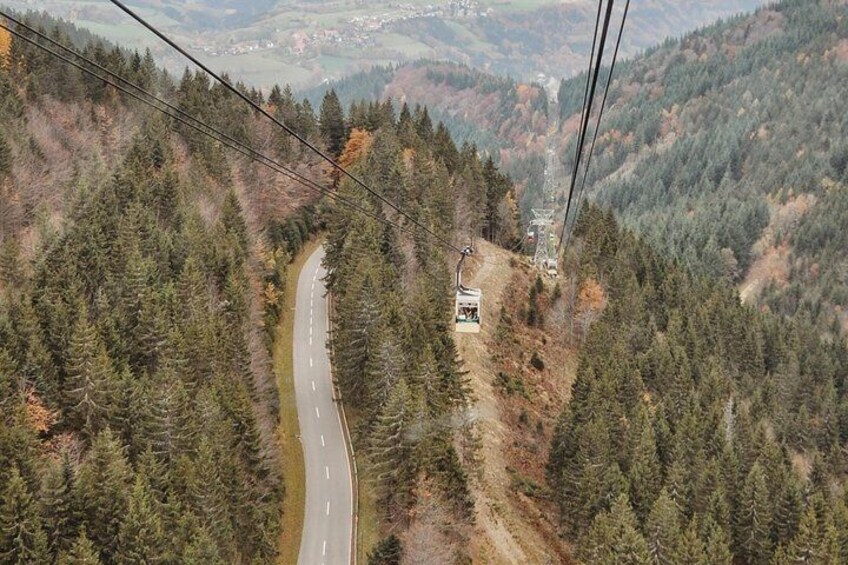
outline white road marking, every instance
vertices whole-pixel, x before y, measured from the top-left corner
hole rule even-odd
[[[330,511],[330,501],[328,500],[326,504],[326,515],[328,515],[329,517]]]
[[[313,344],[312,337],[313,336],[310,336],[309,343],[311,345]]]
[[[325,466],[325,471],[326,479],[329,480],[329,467],[327,466]]]
[[[314,327],[310,326],[310,330],[309,332],[311,337],[313,334],[313,328]]]
[[[325,447],[325,441],[323,433],[321,436],[321,441],[322,447]]]
[[[310,367],[313,367],[313,360],[314,359],[310,358]]]
[[[315,408],[316,416],[319,420],[320,419],[320,415],[318,407],[316,406]]]
[[[313,392],[316,390],[316,386],[314,380],[311,383],[311,384]]]
[[[322,556],[324,556],[326,555],[326,540],[323,541]]]
[[[311,314],[310,315],[310,326],[314,325],[313,324],[313,318]]]

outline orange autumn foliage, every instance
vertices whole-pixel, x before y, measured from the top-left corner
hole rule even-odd
[[[373,142],[373,136],[369,132],[359,129],[353,129],[342,153],[339,159],[339,163],[346,168],[350,167],[366,155]]]
[[[5,67],[8,63],[8,59],[11,48],[12,42],[12,37],[10,33],[5,29],[0,29],[0,67]]]
[[[27,422],[36,433],[43,434],[48,432],[55,423],[57,418],[55,413],[44,406],[41,400],[37,397],[33,391],[29,391],[26,396],[26,414]]]
[[[578,297],[578,310],[583,313],[590,312],[596,312],[602,308],[606,301],[606,296],[604,291],[600,284],[593,278],[587,278],[581,286]]]

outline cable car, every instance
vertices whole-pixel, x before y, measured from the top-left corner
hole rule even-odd
[[[558,270],[556,262],[553,260],[548,260],[545,265],[546,269],[546,274],[551,278],[556,279],[558,276]]]
[[[458,333],[479,333],[481,325],[481,307],[482,293],[480,289],[466,287],[462,285],[462,268],[466,257],[473,253],[473,249],[469,245],[461,251],[461,258],[457,266],[456,275],[455,320],[455,331]]]

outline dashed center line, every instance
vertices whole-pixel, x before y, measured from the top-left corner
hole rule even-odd
[[[321,441],[322,447],[326,447],[325,442],[324,436],[322,433],[321,437]]]
[[[327,500],[326,505],[326,515],[330,516],[329,515],[330,513],[330,502],[331,501]]]
[[[316,406],[315,408],[316,416],[319,420],[320,419],[320,415],[318,407]]]
[[[325,556],[326,554],[326,540],[324,540],[323,543],[322,552],[322,556]]]
[[[316,390],[316,387],[314,379],[311,383],[312,388],[313,392]]]
[[[329,480],[329,467],[327,466],[325,466],[325,471],[326,479]]]

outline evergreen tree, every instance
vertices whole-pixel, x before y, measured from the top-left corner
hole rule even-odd
[[[94,326],[90,323],[87,308],[82,304],[71,338],[66,368],[67,376],[67,406],[74,423],[91,437],[104,427],[112,410],[114,379],[112,365],[105,348]]]
[[[408,496],[416,470],[416,462],[415,443],[412,436],[412,429],[416,419],[416,409],[408,386],[405,380],[400,380],[392,389],[384,407],[377,419],[371,437],[370,456],[374,463],[375,472],[381,485],[381,491],[387,515],[391,516],[395,509],[404,508],[408,502]]]
[[[0,182],[4,181],[7,176],[11,173],[12,167],[12,153],[6,139],[6,134],[5,130],[0,128]]]
[[[674,552],[674,563],[698,565],[714,565],[707,559],[706,549],[704,543],[699,537],[697,525],[693,519],[685,530],[682,535]]]
[[[4,488],[0,505],[0,560],[11,565],[38,565],[49,562],[47,542],[37,505],[17,467],[13,467]]]
[[[137,474],[132,491],[129,497],[127,514],[122,520],[118,536],[119,543],[118,548],[120,562],[130,564],[152,564],[165,562],[166,550],[165,536],[162,521],[157,511],[156,504],[145,478]]]
[[[368,555],[368,565],[400,565],[403,555],[402,545],[400,539],[394,534],[382,539],[372,551]]]
[[[676,551],[681,545],[682,536],[681,531],[681,516],[678,508],[667,491],[663,488],[654,504],[645,527],[646,539],[650,553],[652,562],[657,565],[675,564]]]
[[[585,537],[585,542],[580,545],[583,562],[601,565],[648,565],[652,562],[647,544],[636,526],[636,519],[625,495],[618,497],[609,510],[600,513],[593,522]]]
[[[638,421],[639,436],[630,465],[630,496],[632,505],[637,516],[642,522],[646,520],[661,488],[661,471],[656,449],[656,442],[652,424],[647,410],[644,406],[640,408]]]
[[[716,522],[710,520],[707,530],[707,539],[705,549],[706,561],[711,565],[732,565],[733,561],[733,555],[730,548],[730,540],[724,528]]]
[[[62,554],[58,561],[59,565],[100,565],[101,561],[93,544],[86,535],[84,527],[81,531],[70,552]]]
[[[77,522],[73,501],[74,473],[68,452],[63,450],[60,461],[54,463],[49,467],[42,490],[42,505],[44,509],[46,535],[51,552],[54,556],[70,548],[75,539]]]
[[[810,504],[804,512],[798,525],[797,532],[786,550],[788,562],[797,563],[830,563],[831,561],[826,559],[827,551],[814,507]]]
[[[759,463],[755,462],[747,476],[741,490],[737,517],[736,534],[736,543],[740,553],[752,564],[768,563],[772,552],[770,532],[772,518],[771,513],[770,495],[764,472]]]
[[[320,132],[329,152],[332,156],[337,157],[341,154],[348,136],[345,121],[344,112],[335,90],[331,89],[324,96],[320,109]]]
[[[132,471],[124,455],[123,449],[108,428],[95,437],[89,454],[79,469],[74,489],[75,505],[80,511],[87,534],[100,552],[103,560],[109,562],[117,557],[119,546],[119,531],[121,522],[126,515],[128,493],[131,483]]]

